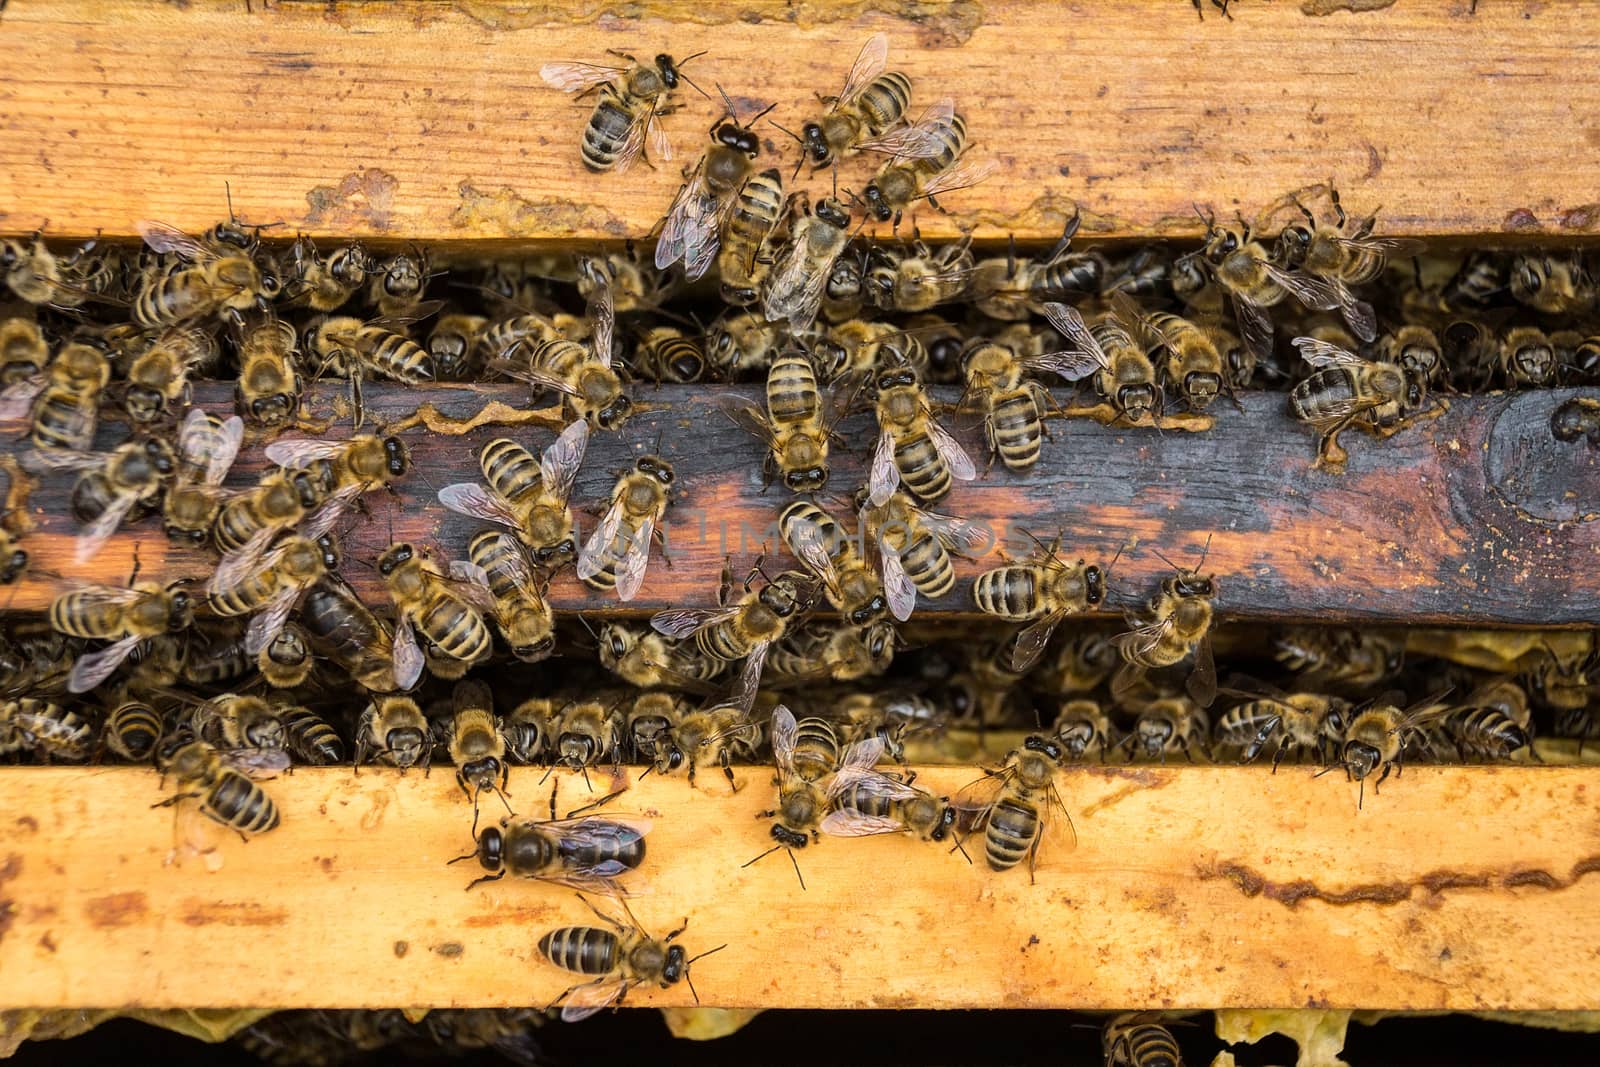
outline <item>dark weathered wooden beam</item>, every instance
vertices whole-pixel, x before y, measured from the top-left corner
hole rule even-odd
[[[998,465],[974,482],[958,484],[939,509],[987,524],[1014,556],[1027,552],[1026,530],[1047,539],[1062,533],[1062,555],[1106,562],[1124,545],[1112,582],[1127,599],[1144,598],[1167,567],[1157,554],[1192,564],[1210,539],[1206,568],[1221,576],[1219,607],[1225,617],[1543,625],[1600,623],[1600,452],[1583,442],[1557,442],[1549,431],[1552,410],[1579,391],[1553,390],[1454,399],[1448,412],[1385,441],[1347,433],[1351,462],[1343,475],[1312,469],[1316,437],[1289,417],[1284,394],[1253,394],[1217,407],[1215,428],[1199,433],[1105,427],[1084,418],[1053,420],[1040,467],[1021,477]],[[678,491],[668,531],[672,568],[655,558],[633,612],[713,603],[725,553],[746,561],[761,551],[783,552],[773,523],[790,496],[777,485],[763,492],[760,446],[714,407],[726,387],[638,387],[641,409],[621,433],[595,436],[572,498],[577,507],[602,510],[616,471],[657,445],[678,470]],[[476,449],[498,433],[509,433],[538,450],[554,437],[551,430],[488,428],[451,438],[419,430],[407,433],[416,467],[394,496],[370,494],[368,518],[352,515],[345,539],[345,574],[363,595],[382,602],[380,582],[368,565],[392,538],[428,542],[459,555],[478,524],[439,508],[433,491],[450,482],[477,478]],[[39,527],[25,542],[39,570],[8,593],[12,609],[41,609],[56,592],[80,580],[124,581],[136,543],[148,575],[205,577],[209,557],[169,547],[154,518],[127,528],[86,568],[72,563],[71,476],[45,477],[31,502]],[[444,415],[467,417],[492,398],[526,406],[526,391],[512,386],[439,386],[421,390],[369,383],[365,397],[370,420],[393,423],[429,401]],[[862,475],[874,432],[870,413],[844,421],[832,481],[821,499],[842,514]],[[951,595],[918,608],[932,616],[971,612],[970,578],[1000,561],[993,551],[986,559],[958,562],[959,585]],[[560,611],[617,612],[619,603],[586,590],[568,572],[553,583],[551,597]],[[249,443],[229,483],[246,484],[262,469],[261,446]],[[218,412],[231,406],[230,387],[206,383],[196,390],[197,401]],[[977,458],[982,436],[972,415],[947,420]],[[313,392],[311,410],[325,413],[340,390],[330,383]],[[0,423],[0,434],[17,441],[26,426]],[[101,435],[107,446],[123,431],[111,425]],[[591,530],[597,518],[580,512],[580,525]]]

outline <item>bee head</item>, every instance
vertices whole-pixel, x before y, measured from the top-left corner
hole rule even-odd
[[[612,430],[620,428],[627,420],[631,413],[631,402],[626,395],[619,395],[596,413],[595,420],[599,428],[606,430]]]
[[[654,61],[664,85],[669,89],[677,89],[680,77],[676,64],[671,55],[662,52],[656,56]]]
[[[725,122],[715,130],[714,139],[723,146],[732,149],[752,158],[757,156],[760,147],[759,138],[753,130],[741,126],[734,122]]]
[[[826,485],[830,472],[826,466],[817,465],[808,468],[786,472],[784,478],[786,487],[795,492],[816,492]]]
[[[1086,601],[1092,605],[1101,603],[1106,595],[1105,575],[1101,568],[1096,565],[1090,565],[1085,569],[1083,577]]]
[[[1309,227],[1304,225],[1286,226],[1279,235],[1278,248],[1280,258],[1289,266],[1295,266],[1303,261],[1312,239],[1312,233]]]
[[[403,475],[409,470],[410,462],[409,453],[404,443],[398,437],[391,436],[384,438],[382,443],[385,456],[386,469],[391,476],[398,477]]]
[[[754,305],[759,298],[758,290],[754,286],[733,284],[724,280],[721,285],[721,291],[724,301],[730,305],[738,307],[748,307]],[[674,373],[683,374],[674,367]]]
[[[1358,781],[1363,780],[1378,766],[1382,759],[1382,755],[1377,748],[1367,743],[1359,741],[1350,741],[1345,744],[1343,752],[1343,762],[1350,775]]]
[[[186,591],[180,589],[169,593],[167,627],[169,632],[177,632],[188,628],[193,622],[192,606],[190,598]]]
[[[411,561],[414,555],[414,548],[408,543],[399,543],[393,545],[380,556],[377,565],[380,574],[386,577],[390,575],[399,567]]]
[[[548,635],[537,641],[527,644],[517,645],[512,648],[513,655],[520,661],[531,663],[545,660],[554,648],[555,640],[553,635]]]
[[[826,165],[832,157],[832,153],[821,125],[816,122],[810,122],[801,127],[801,142],[804,150],[809,156],[814,166],[820,167]]]
[[[657,456],[647,455],[641,457],[636,464],[636,469],[641,473],[654,478],[664,486],[671,486],[675,478],[675,472],[671,464]]]
[[[851,612],[848,617],[852,625],[861,626],[881,617],[887,610],[887,604],[883,593],[878,593]]]
[[[502,864],[503,834],[499,828],[490,827],[483,830],[478,839],[476,852],[479,863],[485,869],[492,872],[499,870]]]
[[[159,438],[150,438],[144,444],[144,452],[152,467],[158,475],[164,477],[170,475],[175,467],[175,456],[170,446],[163,440]]]
[[[20,548],[14,548],[0,563],[0,584],[8,584],[16,580],[26,568],[28,563],[28,555],[26,551]]]
[[[1520,291],[1531,295],[1536,294],[1544,287],[1546,276],[1542,262],[1533,257],[1524,256],[1519,258],[1515,266],[1512,280],[1514,287]]]
[[[840,230],[847,229],[850,221],[850,212],[841,202],[832,198],[825,198],[817,203],[815,210],[815,216]],[[883,220],[887,219],[890,215],[884,215]],[[869,186],[869,193],[873,187]]]
[[[662,970],[662,984],[673,984],[682,980],[685,976],[687,967],[685,950],[679,945],[671,945],[667,949]]]
[[[955,826],[957,818],[957,811],[955,807],[947,803],[941,803],[939,816],[934,828],[929,835],[931,841],[942,841]]]
[[[1064,751],[1058,741],[1054,738],[1038,734],[1033,734],[1025,738],[1023,746],[1025,750],[1039,753],[1055,763],[1061,763],[1064,759]]]
[[[891,220],[894,214],[877,182],[869,182],[865,188],[863,196],[869,214],[878,222],[886,222]]]

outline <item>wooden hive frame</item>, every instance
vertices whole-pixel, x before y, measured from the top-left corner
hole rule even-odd
[[[961,100],[1005,177],[916,219],[925,235],[1052,241],[1075,208],[1094,237],[1195,239],[1194,202],[1251,213],[1285,191],[1334,174],[1351,202],[1382,206],[1385,230],[1438,239],[1578,241],[1600,224],[1583,144],[1600,143],[1600,90],[1578,45],[1600,6],[1432,1],[1355,14],[1336,3],[1241,5],[1233,22],[1163,2],[798,4],[771,18],[745,4],[642,5],[637,18],[535,5],[193,4],[179,8],[13,0],[0,13],[0,233],[127,237],[143,217],[198,231],[220,215],[226,178],[242,216],[319,237],[499,250],[613,243],[648,234],[679,182],[675,165],[598,181],[577,166],[576,140],[585,112],[537,81],[542,60],[711,47],[694,74],[790,118],[808,104],[816,55],[846,60],[871,31],[889,33],[894,64]],[[712,1006],[1342,1007],[1376,1009],[1595,1009],[1600,980],[1600,835],[1585,800],[1600,781],[1588,767],[1413,768],[1357,811],[1353,784],[1267,768],[1080,768],[1061,779],[1081,843],[1037,872],[997,877],[916,841],[828,842],[801,855],[804,893],[780,855],[742,871],[766,841],[752,815],[769,801],[764,770],[743,771],[737,796],[638,776],[616,809],[652,818],[650,892],[635,908],[658,931],[690,915],[690,946],[731,945],[695,972],[701,1003]],[[537,932],[585,913],[550,887],[502,884],[460,893],[467,821],[451,775],[303,771],[276,784],[285,826],[250,845],[221,841],[217,874],[196,861],[164,867],[171,826],[148,771],[98,768],[0,770],[0,1005],[24,1007],[432,1006],[542,1003],[564,977],[534,963]],[[1042,469],[1024,480],[997,473],[960,491],[963,512],[997,524],[1014,515],[1092,558],[1134,540],[1179,552],[1208,538],[1228,618],[1575,626],[1600,621],[1596,454],[1549,440],[1548,415],[1569,390],[1459,400],[1445,417],[1384,443],[1356,439],[1342,478],[1308,470],[1314,443],[1271,396],[1249,396],[1200,436],[1060,423]],[[754,466],[673,438],[673,421],[703,425],[709,391],[662,389],[626,437],[597,443],[576,496],[596,500],[621,457],[662,430],[685,475],[684,508],[762,530],[776,507]],[[670,572],[656,566],[634,610],[708,601],[726,548],[686,523]],[[423,398],[460,417],[506,389],[369,390],[376,416],[393,420]],[[433,484],[468,475],[479,437],[416,439]],[[41,568],[71,576],[69,527],[52,508],[29,543]],[[403,510],[395,534],[455,545],[466,528],[436,511]],[[146,572],[176,578],[203,565],[143,536]],[[97,578],[125,576],[137,534],[122,532],[94,564]],[[667,121],[681,154],[698,151],[703,107]],[[1164,565],[1137,551],[1122,562],[1119,581],[1144,589]],[[18,586],[12,610],[40,610],[61,583],[48,577]],[[544,790],[527,769],[511,779],[518,807],[541,811]],[[600,610],[570,582],[552,592],[562,612]],[[923,768],[930,786],[958,788],[974,769]],[[637,994],[639,1004],[689,1004],[680,987]],[[388,528],[355,531],[349,551],[372,554]],[[966,612],[965,582],[930,614]],[[225,408],[227,390],[206,386],[196,399]]]

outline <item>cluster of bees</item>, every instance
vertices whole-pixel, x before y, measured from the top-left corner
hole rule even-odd
[[[956,382],[994,460],[1020,476],[1039,464],[1049,418],[1089,416],[1110,425],[1205,430],[1219,397],[1286,384],[1292,413],[1319,434],[1318,462],[1337,467],[1348,427],[1386,436],[1442,409],[1448,392],[1594,381],[1600,374],[1595,282],[1577,253],[1486,252],[1441,259],[1347,217],[1332,182],[1314,188],[1328,212],[1290,195],[1276,236],[1208,217],[1201,248],[1074,249],[1075,219],[1047,254],[979,256],[970,243],[861,242],[852,217],[898,224],[903,212],[980,181],[991,168],[970,159],[966,119],[945,99],[911,120],[911,79],[888,69],[881,35],[864,45],[841,92],[793,137],[813,169],[865,151],[885,157],[861,196],[807,203],[776,168],[757,170],[764,143],[730,101],[664,219],[652,261],[630,250],[441,269],[426,252],[273,243],[233,218],[197,236],[145,221],[143,249],[0,242],[0,271],[14,300],[0,314],[0,417],[26,427],[0,532],[0,583],[27,569],[28,491],[35,475],[73,472],[77,563],[88,563],[120,527],[155,512],[172,541],[218,555],[207,581],[79,585],[56,598],[44,623],[13,622],[0,645],[0,758],[153,762],[200,813],[247,836],[273,830],[281,814],[259,779],[298,763],[418,766],[447,755],[473,808],[474,855],[491,876],[532,877],[622,899],[620,880],[643,859],[645,826],[584,813],[478,828],[478,797],[503,793],[513,764],[587,769],[630,761],[670,775],[769,759],[779,770],[771,849],[797,850],[828,836],[908,832],[929,840],[979,841],[990,868],[1033,867],[1049,824],[1071,828],[1055,783],[1060,767],[1084,759],[1196,757],[1316,761],[1380,783],[1407,758],[1511,759],[1529,753],[1535,709],[1551,708],[1559,732],[1588,737],[1596,651],[1534,653],[1511,669],[1480,677],[1439,666],[1426,676],[1371,633],[1286,631],[1274,638],[1286,688],[1235,673],[1219,685],[1212,649],[1218,577],[1179,563],[1118,630],[1079,629],[1051,644],[1068,617],[1110,607],[1114,564],[1062,558],[1059,539],[976,577],[972,604],[995,624],[953,648],[938,632],[905,657],[916,601],[954,588],[954,558],[986,552],[985,530],[933,508],[978,471],[925,386]],[[766,478],[799,498],[779,504],[778,527],[795,567],[724,574],[716,608],[660,611],[647,625],[610,621],[583,642],[561,628],[544,594],[548,577],[570,565],[584,583],[625,603],[638,595],[675,486],[672,463],[647,453],[620,475],[587,536],[568,501],[592,435],[625,428],[639,380],[765,382],[765,405],[728,396],[722,410],[757,437]],[[502,436],[479,451],[482,480],[440,488],[440,505],[488,524],[454,561],[407,541],[391,544],[372,562],[393,604],[376,612],[342,580],[338,527],[412,472],[401,431],[330,438],[302,404],[308,381],[347,380],[355,431],[364,425],[363,382],[516,381],[557,402],[563,425],[543,448]],[[671,153],[658,125],[687,63],[660,56],[650,65],[547,64],[548,84],[597,96],[580,156],[596,172]],[[674,939],[597,911],[604,924],[551,930],[539,943],[547,960],[589,979],[563,997],[568,1019],[616,1002],[632,985],[686,980],[691,959]],[[878,764],[955,723],[998,729],[1035,726],[995,770],[947,799]],[[867,483],[850,496],[856,528],[819,502],[840,417],[857,409],[876,416]],[[233,378],[238,412],[227,417],[187,405],[191,381]],[[263,441],[268,470],[245,488],[223,484],[246,441]],[[1555,430],[1600,441],[1600,420],[1577,408]],[[544,694],[497,709],[491,678]],[[124,443],[96,450],[102,420],[128,426]],[[1090,403],[1064,407],[1051,391],[1086,382]],[[560,653],[560,684],[542,663]]]

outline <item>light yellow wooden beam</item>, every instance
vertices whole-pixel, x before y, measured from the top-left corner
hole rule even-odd
[[[703,1005],[727,1007],[1350,1007],[1397,1010],[1595,1009],[1600,998],[1600,826],[1593,814],[1597,775],[1587,768],[1410,768],[1357,810],[1355,785],[1301,768],[1120,767],[1066,771],[1059,780],[1080,837],[1075,852],[1047,852],[1033,885],[1024,869],[999,875],[934,845],[900,838],[828,839],[798,854],[806,891],[781,853],[742,869],[769,841],[756,813],[773,800],[767,770],[739,769],[743,790],[729,798],[716,775],[694,792],[680,779],[644,778],[612,807],[654,821],[632,908],[658,936],[689,917],[683,941],[692,952],[728,943],[693,971]],[[176,824],[154,774],[140,769],[17,769],[0,773],[0,1007],[468,1006],[544,1004],[569,983],[534,948],[544,930],[590,917],[568,890],[509,880],[463,892],[477,867],[445,862],[469,848],[470,809],[445,767],[430,775],[307,769],[267,784],[284,813],[281,828],[248,843],[220,835],[216,874],[197,858],[164,867]],[[544,813],[549,795],[533,769],[512,772],[513,803],[522,813]],[[926,768],[918,780],[941,791],[960,788],[974,768]],[[690,1004],[686,986],[630,997],[651,1006]],[[581,803],[582,781],[563,778],[563,807]]]

